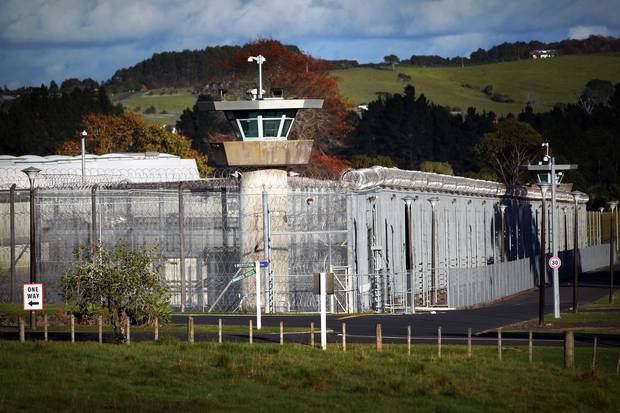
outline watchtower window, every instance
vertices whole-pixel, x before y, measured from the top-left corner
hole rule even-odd
[[[256,111],[226,111],[226,116],[230,123],[237,138],[245,140],[286,140],[294,120],[297,110],[292,109],[286,110]]]

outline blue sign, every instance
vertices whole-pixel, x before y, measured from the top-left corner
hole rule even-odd
[[[260,268],[265,268],[269,266],[269,262],[267,261],[260,261]]]

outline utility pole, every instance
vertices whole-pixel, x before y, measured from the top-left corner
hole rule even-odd
[[[543,159],[546,164],[539,162],[538,165],[523,165],[528,171],[540,171],[537,177],[538,183],[547,183],[551,185],[551,241],[551,248],[553,256],[557,256],[557,243],[556,239],[557,235],[556,212],[556,187],[561,181],[563,177],[563,171],[568,170],[575,170],[579,167],[574,164],[564,164],[556,165],[554,157],[549,155],[549,144],[546,142],[541,145],[546,148],[547,152]],[[560,318],[559,272],[557,268],[553,268],[553,286],[554,308],[554,318]]]

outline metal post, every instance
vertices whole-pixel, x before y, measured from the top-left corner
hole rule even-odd
[[[545,290],[546,276],[546,226],[547,214],[546,199],[547,185],[541,184],[540,183],[542,208],[541,219],[541,244],[540,249],[539,272],[539,324],[541,327],[544,323]]]
[[[573,260],[573,313],[578,313],[578,284],[579,272],[578,268],[579,252],[579,228],[578,199],[576,195],[574,195],[575,202],[574,213],[574,221]]]
[[[326,273],[321,271],[320,276],[320,310],[321,332],[321,346],[324,351],[327,347],[326,336]]]
[[[557,217],[556,208],[556,179],[555,158],[551,156],[551,194],[552,198],[551,213],[551,230],[552,238],[551,236],[552,255],[557,257],[558,253],[557,230],[558,226],[556,221]],[[560,305],[559,282],[559,275],[558,268],[552,268],[553,280],[554,313],[554,318],[560,318]]]
[[[500,262],[506,261],[505,260],[505,211],[507,207],[506,205],[501,204],[499,205],[500,213],[500,229],[499,233],[500,239]]]
[[[256,317],[257,321],[256,326],[257,330],[260,330],[262,326],[261,321],[261,292],[260,290],[261,286],[261,282],[260,277],[261,279],[260,268],[260,261],[255,261],[255,278],[256,300]]]
[[[269,265],[267,269],[266,304],[265,312],[267,313],[274,312],[273,285],[273,274],[271,268],[271,259],[270,236],[270,222],[269,201],[268,194],[264,189],[262,193],[263,209],[263,232],[264,254],[265,259],[268,261]]]
[[[405,219],[406,229],[405,234],[407,238],[406,242],[409,246],[409,250],[405,251],[407,255],[406,259],[408,260],[409,266],[406,270],[408,271],[410,295],[410,310],[411,314],[415,314],[415,281],[414,276],[415,272],[414,257],[414,243],[412,227],[411,199],[405,199],[406,208],[405,209]]]
[[[12,184],[10,188],[10,303],[14,303],[16,273],[15,250],[15,196],[16,184]]]
[[[86,182],[85,181],[85,138],[87,137],[87,133],[84,129],[81,134],[81,156],[82,176],[82,183]]]
[[[179,182],[178,187],[178,209],[179,231],[180,241],[179,250],[180,278],[181,312],[185,312],[186,300],[185,258],[185,242],[184,219],[183,185],[183,182]]]
[[[35,189],[31,182],[30,193],[30,283],[36,283],[37,279],[36,264],[36,235],[35,212]],[[31,310],[30,315],[30,328],[35,331],[36,328],[36,321],[35,312]]]
[[[91,236],[91,247],[94,254],[96,245],[98,244],[97,229],[96,231],[97,225],[97,199],[96,197],[97,185],[94,185],[91,189],[91,233],[90,238]]]
[[[431,305],[435,305],[437,302],[437,293],[436,270],[436,206],[439,199],[435,197],[428,200],[431,204],[432,211],[431,216],[431,270],[431,288],[432,292],[431,297]]]
[[[614,297],[613,293],[614,287],[614,274],[615,254],[616,256],[615,247],[615,234],[614,215],[615,209],[618,203],[615,201],[611,201],[607,203],[610,210],[610,238],[609,261],[609,275],[610,279],[609,284],[609,304],[614,304]]]

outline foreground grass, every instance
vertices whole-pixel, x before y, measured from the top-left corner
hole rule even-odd
[[[448,412],[511,411],[549,411],[569,408],[575,411],[616,411],[620,406],[620,394],[612,389],[620,388],[620,375],[614,373],[617,352],[601,349],[598,357],[600,369],[595,375],[589,372],[589,349],[577,348],[577,371],[568,371],[561,368],[562,350],[558,348],[535,348],[533,365],[527,362],[527,350],[511,347],[505,349],[503,362],[496,361],[494,347],[475,347],[473,359],[468,359],[463,346],[445,346],[442,359],[438,360],[433,346],[415,345],[412,357],[407,357],[404,346],[384,346],[384,353],[376,353],[371,345],[354,345],[344,354],[334,345],[326,352],[306,346],[292,345],[196,344],[192,346],[168,341],[160,344],[138,343],[129,346],[32,342],[24,344],[0,340],[0,411],[223,411],[444,411]]]
[[[342,94],[357,104],[366,103],[376,99],[376,92],[381,91],[401,93],[406,84],[396,78],[398,73],[404,73],[412,77],[411,83],[415,86],[417,95],[424,93],[428,99],[445,106],[457,107],[464,111],[470,106],[504,115],[510,112],[514,114],[520,113],[528,101],[534,102],[534,110],[539,111],[549,110],[557,103],[576,103],[583,88],[588,81],[595,78],[608,80],[613,83],[620,82],[620,54],[597,54],[561,56],[553,59],[525,60],[510,62],[461,67],[425,67],[406,65],[398,65],[395,71],[365,67],[333,71],[340,79],[339,84]],[[493,91],[509,97],[515,102],[509,103],[500,103],[492,101],[481,90],[487,85],[493,85]]]
[[[590,304],[582,306],[579,306],[579,310],[605,309],[607,308],[614,309],[620,309],[620,290],[616,290],[613,295],[613,303],[611,304],[609,303],[609,299],[608,295],[603,296],[594,302]]]

